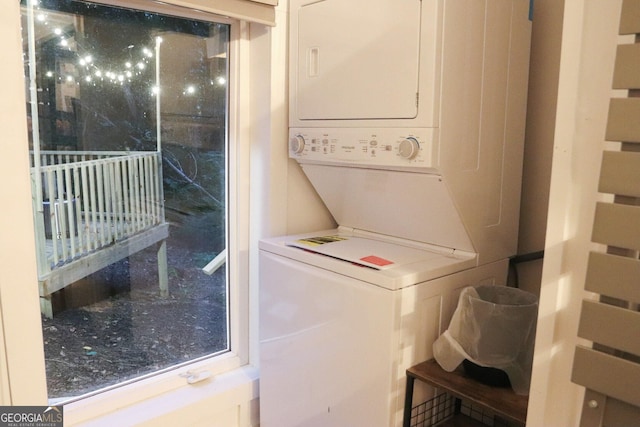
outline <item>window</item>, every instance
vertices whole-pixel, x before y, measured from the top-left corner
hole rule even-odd
[[[27,111],[38,268],[48,393],[51,401],[66,401],[231,350],[230,302],[233,277],[226,249],[233,243],[229,231],[229,207],[233,205],[233,194],[229,194],[229,107],[231,23],[213,22],[71,0],[42,0],[32,6],[25,3],[22,9],[26,83],[29,91]]]

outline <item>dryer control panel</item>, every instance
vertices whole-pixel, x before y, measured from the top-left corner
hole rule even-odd
[[[332,129],[322,128],[291,128],[289,134],[289,156],[300,162],[327,163],[379,168],[403,168],[432,169],[437,168],[437,129],[430,128],[416,129],[381,128],[377,129],[347,128]]]

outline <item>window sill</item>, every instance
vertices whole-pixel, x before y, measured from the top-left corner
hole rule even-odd
[[[175,371],[159,376],[159,381],[155,385],[162,386],[159,382],[163,380],[179,381],[180,385],[143,399],[138,394],[141,384],[133,384],[92,397],[65,405],[65,426],[92,426],[167,425],[211,426],[258,425],[257,405],[258,401],[258,369],[250,364],[226,372],[212,375],[205,380],[189,385],[185,378],[179,375],[188,369]],[[194,373],[200,371],[192,365],[189,370]],[[153,388],[155,384],[144,384]]]

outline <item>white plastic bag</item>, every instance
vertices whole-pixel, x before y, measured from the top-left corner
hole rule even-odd
[[[535,295],[515,288],[484,285],[464,288],[458,300],[458,305],[447,330],[433,344],[434,356],[439,365],[445,370],[450,372],[454,370],[466,359],[482,367],[496,368],[505,372],[508,376],[512,387],[517,394],[528,394],[532,364],[538,301]]]

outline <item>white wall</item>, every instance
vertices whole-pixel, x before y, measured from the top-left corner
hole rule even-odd
[[[542,275],[539,318],[527,425],[532,427],[563,426],[578,426],[583,389],[570,381],[571,370],[581,301],[584,295],[583,289],[588,251],[593,247],[590,240],[595,204],[599,197],[596,191],[607,116],[613,66],[621,0],[582,1],[578,0],[566,0],[563,27],[557,114],[555,122],[553,157],[545,249],[545,260]]]
[[[521,205],[518,253],[523,254],[539,251],[544,249],[551,170],[556,113],[564,0],[536,0],[534,4],[534,16],[532,30],[529,88],[527,108],[527,120],[523,169],[522,201]]]
[[[519,235],[518,240],[518,255],[530,254],[544,250],[550,182],[558,88],[564,0],[536,0],[534,4],[534,15],[531,40],[531,52],[523,169]],[[533,260],[517,264],[518,280],[518,287],[539,296],[543,259]]]
[[[0,121],[2,154],[0,158],[0,244],[0,295],[2,322],[16,322],[21,328],[0,328],[0,344],[6,351],[0,351],[0,404],[27,405],[46,403],[44,361],[40,317],[33,229],[27,136],[25,88],[24,84],[19,1],[2,1],[0,5],[0,36],[3,62],[0,68],[0,79],[3,85],[0,100]],[[35,349],[23,345],[24,334],[41,338]],[[42,391],[33,393],[33,387]],[[7,388],[11,385],[11,395]]]

